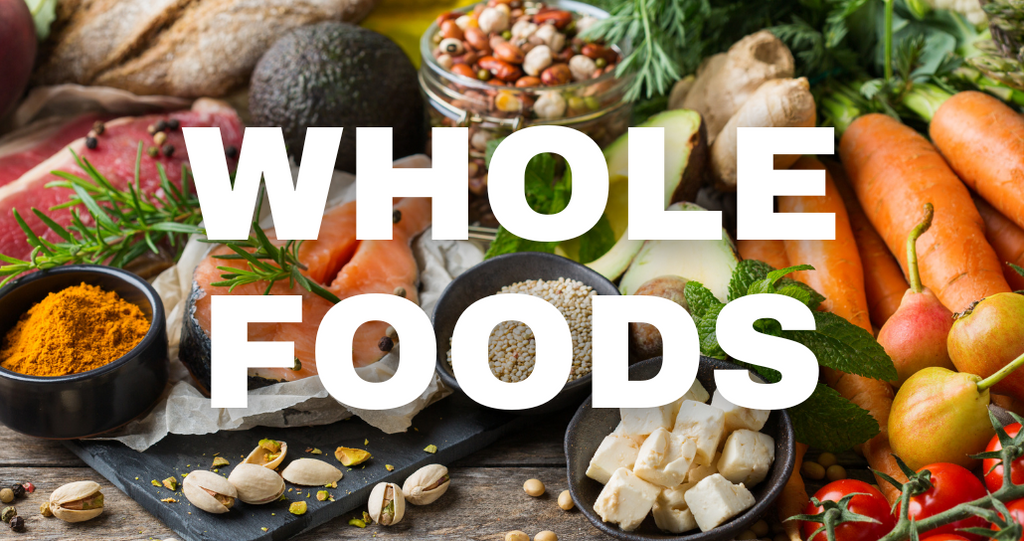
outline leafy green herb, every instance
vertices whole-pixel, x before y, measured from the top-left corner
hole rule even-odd
[[[820,365],[871,378],[889,380],[896,379],[895,367],[883,348],[864,330],[833,314],[815,311],[816,330],[810,331],[786,331],[774,320],[762,319],[753,324],[759,332],[788,339],[802,344],[814,354]],[[790,410],[799,441],[824,449],[842,450],[866,441],[878,433],[879,427],[869,413],[850,402],[826,385],[818,385],[811,398]],[[812,269],[808,264],[777,270],[761,261],[745,260],[738,264],[730,281],[728,297],[730,302],[748,294],[783,294],[798,299],[813,310],[825,299],[812,289],[784,276],[795,271]],[[718,314],[725,305],[700,283],[692,281],[686,284],[684,294],[697,327],[702,355],[723,359],[727,356],[717,341],[716,331]],[[754,370],[769,382],[778,382],[781,378],[780,372],[737,360],[739,364]],[[844,429],[841,434],[827,428],[841,422]]]
[[[565,209],[571,196],[572,184],[571,171],[567,168],[561,179],[556,179],[557,161],[552,154],[539,154],[531,159],[526,168],[524,175],[524,186],[527,202],[534,211],[544,214],[555,214]],[[503,227],[499,227],[495,240],[491,242],[485,258],[491,258],[502,254],[533,251],[538,252],[553,253],[559,243],[555,242],[538,242],[520,238]],[[615,243],[614,233],[607,218],[603,216],[592,229],[579,238],[579,259],[585,263],[598,258],[610,249]],[[489,167],[491,155],[501,140],[493,140],[488,143],[486,158]]]
[[[104,264],[114,267],[123,267],[148,252],[159,253],[158,245],[166,245],[176,250],[174,258],[178,257],[189,235],[202,233],[203,229],[199,227],[202,217],[197,198],[188,187],[190,176],[183,168],[181,189],[169,182],[162,165],[157,164],[163,195],[144,194],[139,188],[140,163],[142,148],[140,143],[137,157],[134,180],[123,190],[117,189],[88,161],[75,154],[75,159],[87,178],[60,171],[53,173],[64,180],[48,183],[47,187],[70,188],[74,192],[66,203],[59,205],[53,209],[71,208],[72,223],[67,227],[61,226],[41,210],[33,208],[32,213],[61,240],[53,243],[36,234],[17,210],[12,211],[32,250],[29,260],[22,260],[0,254],[0,277],[5,277],[0,286],[25,273],[71,264]]]

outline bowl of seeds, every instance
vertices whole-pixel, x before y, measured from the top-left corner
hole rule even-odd
[[[590,394],[592,298],[597,295],[619,295],[617,287],[603,276],[587,267],[569,259],[552,254],[536,252],[521,252],[494,257],[470,269],[452,281],[439,298],[433,316],[437,347],[437,371],[446,385],[461,392],[451,365],[451,339],[458,319],[469,306],[485,297],[504,294],[524,294],[539,297],[553,305],[565,318],[572,335],[573,349],[573,365],[565,385],[558,395],[544,405],[520,412],[527,414],[541,414],[579,405]],[[516,321],[504,321],[492,330],[488,344],[488,357],[491,371],[497,379],[507,383],[521,382],[532,373],[536,352],[534,335],[527,325]]]

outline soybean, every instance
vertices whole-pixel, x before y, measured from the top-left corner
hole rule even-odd
[[[847,478],[847,473],[844,467],[837,464],[833,464],[826,469],[826,475],[827,479],[831,482]]]
[[[802,467],[802,471],[805,477],[814,480],[822,480],[825,476],[825,468],[816,462],[806,461]]]
[[[738,535],[735,539],[738,541],[746,541],[753,540],[757,539],[757,535],[751,530],[746,530]]]
[[[833,465],[837,464],[837,458],[833,453],[827,452],[823,452],[818,456],[817,462],[826,469]]]
[[[530,541],[529,535],[522,531],[517,530],[508,532],[505,536],[505,541]]]
[[[563,510],[568,511],[574,508],[574,502],[569,491],[565,490],[559,494],[558,501],[558,506]]]
[[[764,538],[768,536],[769,530],[769,526],[767,522],[763,520],[758,520],[755,524],[751,526],[751,530],[753,531],[758,538]]]
[[[534,536],[534,541],[557,541],[558,539],[557,535],[552,531],[545,530],[538,533]]]
[[[545,493],[545,486],[540,480],[536,479],[528,479],[524,484],[524,491],[529,495],[533,497],[539,497]]]

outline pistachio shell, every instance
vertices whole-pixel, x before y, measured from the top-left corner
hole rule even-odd
[[[338,469],[331,465],[321,460],[306,458],[303,458],[292,461],[282,472],[282,476],[284,480],[290,483],[303,486],[321,486],[337,482],[343,477],[343,473]]]
[[[396,524],[401,521],[404,516],[405,506],[405,499],[401,489],[397,484],[383,482],[376,485],[371,492],[368,503],[368,511],[373,521],[383,526],[388,526]],[[393,503],[393,512],[389,514],[384,513],[392,501]]]
[[[204,511],[215,514],[227,513],[233,505],[233,500],[237,498],[237,490],[228,480],[210,471],[198,470],[190,473],[186,476],[182,485],[182,491],[186,498],[195,506]],[[208,492],[213,491],[219,495],[231,499],[230,504],[226,504]]]
[[[285,487],[284,480],[274,471],[265,467],[249,463],[245,463],[237,465],[227,479],[237,490],[238,499],[248,504],[261,505],[275,501],[284,493]]]
[[[402,490],[407,501],[415,505],[427,505],[434,502],[444,494],[450,485],[447,468],[439,464],[432,464],[420,468],[406,479]]]
[[[259,444],[245,459],[243,463],[260,465],[273,470],[280,466],[287,454],[288,447],[286,442],[279,441],[280,447],[280,451],[276,457],[268,460],[268,455],[274,454]]]
[[[77,502],[97,496],[102,497],[100,484],[90,481],[79,481],[62,486],[52,493],[50,499],[50,509],[56,517],[66,522],[82,522],[90,520],[102,514],[103,510],[102,500],[99,506],[93,509],[71,509],[67,507]]]

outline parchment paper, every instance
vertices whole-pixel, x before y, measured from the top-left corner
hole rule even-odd
[[[143,451],[169,434],[198,435],[225,430],[246,429],[258,426],[283,427],[328,424],[355,415],[386,433],[402,432],[410,426],[414,416],[432,403],[451,393],[436,375],[419,399],[401,408],[385,411],[350,410],[330,397],[317,376],[250,391],[247,409],[215,409],[193,384],[187,369],[176,359],[186,299],[191,289],[193,271],[211,247],[194,237],[188,244],[178,264],[159,275],[153,282],[163,301],[167,317],[167,329],[171,350],[171,382],[165,395],[149,415],[133,422],[119,431],[98,439],[114,439],[137,451]],[[433,241],[429,230],[414,241],[413,250],[420,268],[420,305],[430,315],[441,292],[454,277],[482,260],[483,254],[480,248],[468,241]],[[328,201],[328,209],[352,200],[355,196],[355,178],[347,173],[335,172]],[[367,381],[384,381],[393,374],[397,366],[399,347],[375,364],[356,370]],[[398,160],[395,167],[430,167],[430,159],[420,155]],[[261,226],[272,227],[272,219],[268,216],[261,220]]]

